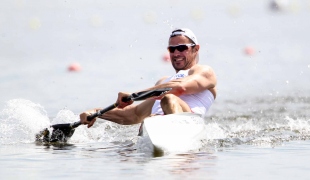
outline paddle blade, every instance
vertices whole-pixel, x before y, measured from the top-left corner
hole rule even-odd
[[[41,131],[35,135],[36,141],[37,142],[49,142],[50,140],[50,132],[46,127],[45,129]]]
[[[66,142],[70,139],[73,134],[75,130],[76,129],[72,128],[71,124],[67,123],[69,124],[58,124],[50,126],[54,129],[53,130],[50,138],[50,142]]]
[[[50,143],[51,142],[60,142],[65,143],[70,139],[76,129],[72,128],[71,124],[57,124],[50,126],[53,128],[52,133],[46,128],[38,133],[37,135],[36,133],[36,142]]]

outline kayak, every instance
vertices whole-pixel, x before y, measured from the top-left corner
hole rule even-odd
[[[203,117],[199,114],[193,113],[180,113],[178,114],[160,115],[149,117],[144,119],[143,130],[143,136],[148,136],[150,139],[153,145],[156,150],[167,151],[188,151],[198,149],[203,145],[201,141],[205,136],[206,129]]]

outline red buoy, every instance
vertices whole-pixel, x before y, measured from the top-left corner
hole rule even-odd
[[[163,61],[166,62],[170,62],[170,56],[169,52],[166,52],[162,57]]]
[[[255,54],[255,49],[253,47],[249,46],[247,46],[246,48],[245,46],[244,52],[246,55],[250,55],[250,56]]]
[[[81,67],[79,63],[73,63],[69,65],[68,69],[69,71],[73,71],[76,72],[81,70]]]

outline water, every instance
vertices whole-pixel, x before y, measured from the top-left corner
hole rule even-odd
[[[204,179],[305,179],[309,176],[310,99],[309,95],[310,89],[310,50],[309,22],[310,8],[308,1],[284,1],[283,11],[271,11],[269,7],[270,1],[236,1],[228,3],[224,1],[191,1],[172,0],[155,2],[125,1],[85,2],[79,1],[50,2],[46,1],[29,2],[23,1],[5,1],[0,8],[0,91],[2,95],[0,99],[0,176],[5,179],[40,179],[99,178],[104,177],[108,179],[177,179],[181,178]],[[102,120],[89,130],[83,126],[78,127],[68,144],[44,145],[34,143],[34,134],[51,124],[73,122],[78,121],[78,113],[96,107],[105,107],[115,102],[118,91],[134,92],[152,86],[161,76],[174,74],[170,65],[162,60],[165,50],[169,33],[176,27],[188,27],[194,31],[201,46],[200,63],[213,66],[218,78],[218,95],[206,118],[207,132],[201,148],[190,152],[166,152],[162,155],[154,154],[150,142],[136,136],[139,125],[121,126]],[[68,72],[67,67],[76,61],[82,68],[81,72]],[[256,52],[251,55],[244,54],[245,47],[252,47]]]

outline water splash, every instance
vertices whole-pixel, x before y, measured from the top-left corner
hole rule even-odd
[[[25,143],[34,142],[35,138],[35,134],[41,130],[49,125],[49,120],[46,112],[42,106],[38,104],[32,102],[28,100],[20,99],[15,99],[8,101],[4,109],[0,113],[0,129],[1,127],[0,136],[0,144],[6,144]]]
[[[51,121],[48,117],[47,113],[41,105],[32,102],[28,100],[22,99],[14,99],[7,102],[5,107],[0,113],[0,145],[7,144],[27,143],[31,143],[35,142],[35,136],[37,133],[45,128],[48,128],[52,124],[72,123],[73,122],[79,121],[79,115],[74,114],[73,112],[67,109],[63,109],[58,112],[55,118],[54,117]],[[81,143],[104,142],[124,142],[135,137],[137,133],[139,127],[138,125],[130,126],[123,126],[110,122],[98,119],[92,128],[88,128],[83,125],[79,126],[76,130],[72,137],[69,141],[69,143]],[[53,130],[50,127],[50,132]]]
[[[110,122],[98,119],[96,123],[90,128],[85,127],[87,126],[81,126],[77,128],[76,129],[75,133],[72,137],[70,141],[71,142],[77,143],[94,142],[125,142],[125,141],[133,139],[137,134],[138,130],[138,125],[128,126],[124,126],[120,125]]]
[[[310,139],[310,119],[302,118],[297,118],[295,119],[288,116],[275,118],[266,118],[266,115],[261,117],[255,117],[257,118],[250,117],[244,118],[246,117],[222,118],[216,119],[211,122],[207,122],[208,131],[206,137],[203,141],[204,148],[216,147],[217,148],[230,147],[238,145],[245,145],[268,146],[273,147],[281,144],[286,141],[301,140],[306,140]]]

